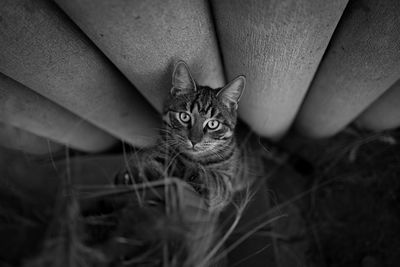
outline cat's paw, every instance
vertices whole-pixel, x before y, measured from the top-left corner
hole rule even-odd
[[[131,185],[138,184],[155,181],[162,179],[163,179],[163,175],[158,169],[153,166],[149,165],[151,166],[141,166],[137,168],[133,168],[129,171],[127,170],[120,172],[114,176],[114,184],[117,185]]]

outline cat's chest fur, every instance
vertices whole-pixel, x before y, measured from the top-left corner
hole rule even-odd
[[[183,168],[186,170],[192,170],[196,173],[202,173],[212,175],[219,177],[224,176],[231,181],[232,181],[239,168],[241,164],[241,152],[234,142],[229,149],[229,153],[221,154],[217,152],[213,153],[203,156],[188,156],[181,153],[179,157],[178,164],[181,164],[181,168]],[[184,177],[188,177],[185,174]]]
[[[175,65],[172,77],[172,86],[169,97],[165,101],[162,115],[163,127],[158,145],[149,150],[134,157],[130,168],[136,182],[155,180],[172,177],[178,178],[187,182],[206,199],[211,203],[210,207],[224,206],[230,201],[233,194],[249,185],[248,168],[246,161],[247,157],[243,157],[243,150],[236,145],[235,130],[237,119],[238,104],[244,89],[246,80],[244,76],[237,77],[221,88],[213,88],[197,84],[193,78],[186,63],[180,61]]]

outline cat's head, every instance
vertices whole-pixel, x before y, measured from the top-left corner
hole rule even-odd
[[[177,147],[184,153],[192,155],[201,155],[227,145],[233,137],[237,119],[237,113],[238,103],[245,87],[245,76],[240,76],[236,78],[223,87],[218,89],[198,85],[193,78],[188,67],[185,62],[179,61],[175,66],[172,79],[172,88],[170,92],[170,97],[164,108],[163,120],[166,126],[168,134],[168,140],[172,146]]]

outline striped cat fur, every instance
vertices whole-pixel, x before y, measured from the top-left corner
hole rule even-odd
[[[229,204],[233,197],[234,193],[248,188],[261,171],[262,163],[257,156],[251,156],[258,149],[252,150],[250,142],[246,142],[252,132],[245,130],[242,134],[236,130],[238,103],[245,87],[245,76],[240,76],[234,79],[224,87],[215,89],[205,86],[198,85],[193,78],[186,63],[180,60],[175,66],[172,79],[172,87],[169,98],[165,103],[163,111],[163,127],[156,146],[138,152],[133,155],[125,171],[118,176],[116,183],[121,184],[137,183],[162,179],[166,177],[176,177],[184,180],[192,186],[205,200],[211,211],[221,210]]]

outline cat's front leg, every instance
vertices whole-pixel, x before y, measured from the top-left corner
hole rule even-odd
[[[161,162],[151,153],[138,153],[133,156],[124,170],[120,172],[116,175],[114,180],[114,184],[119,185],[130,185],[143,183],[160,180],[165,178],[166,173],[165,168],[163,162]]]

